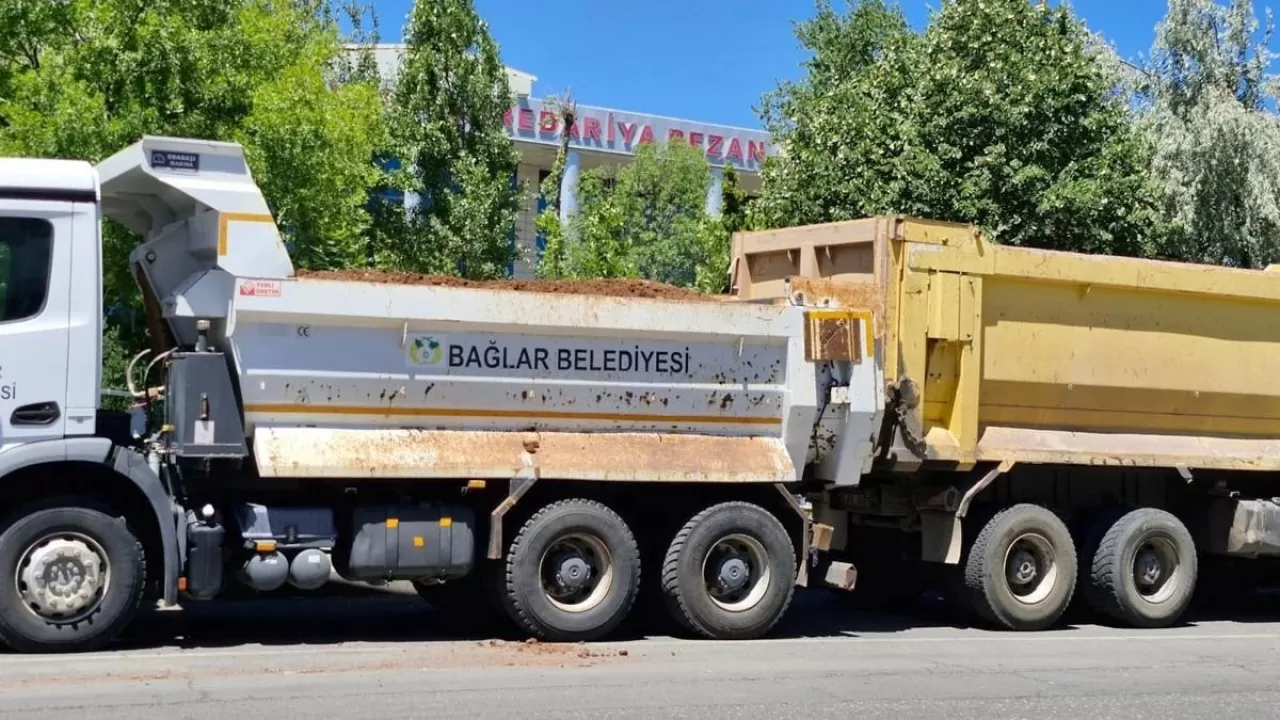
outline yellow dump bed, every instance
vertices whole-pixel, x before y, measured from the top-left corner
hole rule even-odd
[[[806,293],[809,300],[871,309],[876,317],[877,348],[888,382],[914,381],[922,400],[917,407],[929,458],[967,464],[994,461],[1266,470],[1280,469],[1280,273],[1028,249],[992,244],[971,227],[898,217],[878,218],[735,235],[732,267],[734,290],[743,300]]]

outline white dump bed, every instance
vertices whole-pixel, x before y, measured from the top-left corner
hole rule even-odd
[[[296,278],[285,244],[238,145],[149,136],[100,164],[105,213],[145,237],[131,257],[161,343],[190,346],[204,320],[215,348],[229,350],[237,373],[245,425],[259,472],[265,477],[510,478],[520,475],[559,479],[718,482],[790,482],[812,464],[817,478],[854,483],[868,465],[884,398],[869,316],[804,306],[803,292],[775,305],[707,298],[665,299]]]
[[[532,453],[544,478],[789,482],[806,459],[816,411],[816,365],[805,360],[803,309],[791,306],[661,299],[322,280],[241,280],[238,285],[228,334],[239,373],[246,420],[261,472],[268,476],[375,476],[513,477]]]

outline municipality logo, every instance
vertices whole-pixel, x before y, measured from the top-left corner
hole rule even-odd
[[[410,364],[418,366],[438,365],[443,358],[443,343],[434,336],[419,336],[413,338],[408,347]]]

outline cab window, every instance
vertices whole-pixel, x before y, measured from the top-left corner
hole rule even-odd
[[[0,217],[0,322],[10,322],[28,319],[39,315],[45,304],[49,287],[53,237],[53,226],[44,219],[20,217]]]

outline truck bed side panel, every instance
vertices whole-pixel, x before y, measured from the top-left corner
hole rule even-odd
[[[356,475],[509,477],[518,469],[528,432],[543,436],[542,472],[567,477],[616,475],[624,465],[616,448],[630,441],[627,474],[659,473],[663,479],[698,479],[695,460],[702,460],[707,479],[793,479],[809,447],[816,398],[814,366],[804,361],[802,314],[798,308],[716,301],[676,301],[463,288],[299,280],[258,283],[249,295],[237,295],[232,338],[249,434],[254,434],[258,466],[263,475]],[[590,433],[572,453],[559,434]],[[320,443],[318,435],[288,432],[300,425],[328,430],[328,439]],[[377,446],[396,448],[383,454],[369,452]]]

